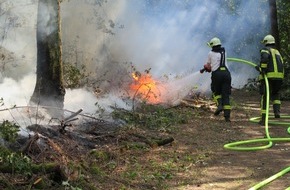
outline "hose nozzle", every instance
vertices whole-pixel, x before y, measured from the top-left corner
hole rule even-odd
[[[200,70],[200,73],[203,73],[207,70],[204,68]]]

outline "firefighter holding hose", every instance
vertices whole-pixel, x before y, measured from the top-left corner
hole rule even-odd
[[[280,108],[281,104],[280,97],[280,92],[282,84],[284,77],[284,70],[283,59],[279,52],[275,46],[275,38],[271,35],[266,35],[262,42],[266,46],[260,50],[260,65],[255,68],[260,72],[259,79],[260,83],[261,105],[261,120],[258,124],[265,125],[266,112],[266,87],[264,79],[264,75],[268,78],[269,88],[270,99],[273,104],[273,110],[275,118],[280,118]]]
[[[220,39],[216,37],[214,37],[208,42],[208,46],[212,48],[208,55],[206,63],[204,66],[204,68],[199,71],[202,73],[205,71],[207,72],[211,72],[211,90],[213,94],[213,98],[217,105],[217,108],[213,115],[219,115],[223,110],[224,114],[224,117],[226,122],[230,122],[231,107],[230,103],[231,87],[231,74],[228,68],[227,64],[225,48],[223,47],[222,47]]]

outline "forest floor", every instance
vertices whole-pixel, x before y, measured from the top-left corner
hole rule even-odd
[[[250,118],[259,116],[259,95],[256,91],[234,90],[232,94],[232,107],[231,122],[225,122],[222,114],[218,116],[213,115],[215,107],[207,106],[197,107],[183,104],[170,109],[182,117],[187,118],[186,122],[156,129],[152,128],[137,127],[136,125],[130,125],[104,133],[95,130],[99,126],[89,126],[89,133],[86,127],[86,134],[82,133],[82,138],[77,140],[76,133],[57,134],[52,132],[47,132],[42,136],[49,136],[49,145],[45,149],[39,145],[35,148],[29,147],[28,155],[36,163],[59,163],[66,176],[65,181],[59,176],[52,177],[47,171],[35,172],[29,175],[19,172],[6,172],[0,173],[0,189],[65,189],[136,190],[140,189],[149,190],[209,190],[246,190],[290,166],[289,161],[290,151],[289,142],[274,142],[270,148],[254,151],[237,151],[224,148],[226,144],[239,141],[266,138],[265,127],[251,121]],[[281,190],[290,187],[290,174],[288,173],[262,188],[264,190]],[[286,126],[279,126],[269,125],[270,137],[285,137],[290,138]],[[290,111],[290,102],[282,101],[281,113],[287,115]],[[174,141],[160,146],[153,142],[160,139],[174,139]],[[269,144],[266,142],[240,146],[260,146]],[[103,129],[109,129],[111,126],[103,126]],[[282,118],[278,121],[289,122]],[[209,99],[208,106],[212,103]]]

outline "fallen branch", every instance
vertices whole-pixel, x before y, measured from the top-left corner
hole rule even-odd
[[[65,124],[75,117],[83,111],[83,109],[81,109],[76,112],[72,114],[68,117],[63,120],[64,124]]]
[[[162,146],[170,143],[174,141],[174,138],[173,137],[169,137],[169,138],[164,139],[156,141],[155,141],[158,146]]]
[[[142,135],[138,134],[135,134],[133,135],[141,139],[142,139],[143,142],[147,144],[151,147],[162,146],[170,143],[174,141],[174,138],[172,137],[167,138],[159,140],[153,140],[149,139]]]
[[[14,106],[10,108],[0,109],[0,112],[5,111],[9,111],[13,109],[24,109],[22,108],[36,109],[40,107],[40,108],[49,109],[61,110],[67,112],[69,112],[73,114],[76,112],[70,110],[58,108],[59,107],[45,106],[15,106],[17,105]],[[88,118],[93,119],[98,121],[102,121],[102,119],[98,118],[95,117],[90,115],[84,114],[79,113],[78,115]]]
[[[40,136],[39,135],[37,132],[32,138],[28,140],[22,148],[21,151],[23,153],[27,152],[30,148],[33,143],[38,140]]]
[[[50,139],[47,137],[38,133],[36,133],[32,138],[27,141],[21,150],[22,153],[28,152],[32,145],[32,144],[36,142],[37,140],[41,138],[45,140],[50,147],[57,153],[60,154],[61,161],[63,164],[67,164],[67,157],[66,159],[65,154],[61,148],[55,143]]]

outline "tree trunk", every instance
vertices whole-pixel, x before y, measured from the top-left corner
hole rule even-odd
[[[54,117],[62,116],[62,111],[58,111],[63,108],[64,101],[65,91],[63,83],[63,73],[62,56],[61,47],[60,24],[60,4],[59,0],[39,0],[37,19],[37,75],[35,88],[32,96],[30,102],[47,108],[50,107],[62,108],[60,109],[48,109],[49,113]]]
[[[280,42],[279,33],[278,24],[277,9],[276,0],[269,0],[270,11],[271,27],[271,33],[275,38],[275,44],[278,49],[280,49]]]

